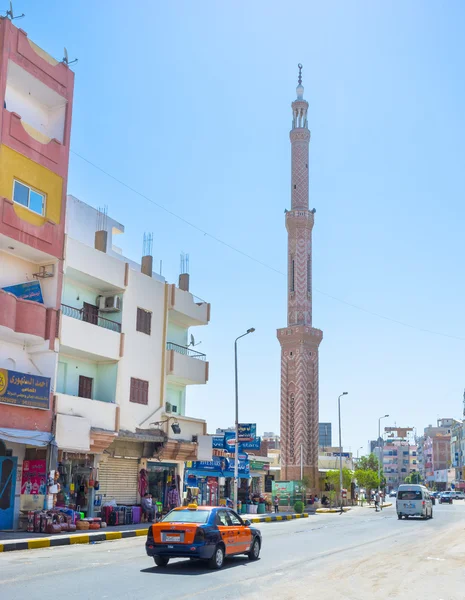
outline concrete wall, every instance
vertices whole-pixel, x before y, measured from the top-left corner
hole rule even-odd
[[[89,358],[94,357],[101,360],[118,360],[120,349],[120,334],[96,325],[78,320],[68,316],[61,315],[61,345],[76,349],[80,352],[87,354]]]
[[[167,341],[172,342],[181,346],[188,346],[188,332],[187,328],[182,327],[171,322],[169,322],[168,327],[168,334]]]
[[[58,414],[81,418],[91,422],[89,426],[111,431],[115,430],[115,425],[116,405],[114,404],[83,398],[79,398],[63,394],[56,394],[56,410]]]
[[[165,398],[165,402],[169,402],[171,405],[175,405],[177,408],[177,415],[185,415],[185,406],[186,390],[185,386],[177,385],[169,383],[166,386]]]
[[[164,376],[162,379],[162,366],[164,362],[164,345],[163,341],[165,318],[165,284],[141,273],[130,269],[128,286],[124,295],[124,300],[122,318],[122,330],[125,334],[124,355],[120,361],[118,371],[118,394],[117,401],[121,408],[120,417],[120,429],[133,431],[138,427],[149,417],[164,406]],[[147,406],[129,402],[131,377],[149,381],[149,401]],[[137,306],[152,312],[151,335],[146,334],[136,331]]]

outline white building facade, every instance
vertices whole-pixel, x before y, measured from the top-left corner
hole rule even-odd
[[[113,241],[115,236],[124,232],[124,227],[73,196],[68,196],[63,289],[59,330],[60,345],[55,400],[56,419],[55,430],[61,464],[67,486],[65,501],[79,506],[89,515],[95,514],[101,505],[113,500],[120,505],[133,505],[140,502],[141,469],[155,500],[166,506],[168,489],[175,484],[181,496],[184,461],[197,459],[198,436],[206,434],[206,421],[187,416],[186,390],[189,385],[201,385],[207,383],[209,365],[205,355],[196,351],[190,343],[190,328],[209,324],[211,305],[195,298],[189,291],[189,274],[180,274],[179,286],[169,283],[152,269],[152,258],[148,253],[139,264],[124,257]]]

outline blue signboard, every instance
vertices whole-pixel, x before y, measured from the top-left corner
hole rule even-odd
[[[206,473],[211,472],[221,471],[225,477],[230,477],[234,476],[234,459],[230,459],[222,457],[213,457],[213,461],[194,461],[186,463],[187,469],[205,471]],[[248,474],[250,470],[249,463],[247,455],[240,455],[238,466],[239,473]]]
[[[40,282],[35,280],[20,284],[19,284],[2,288],[3,290],[12,294],[18,298],[24,299],[41,303],[42,304],[44,303],[41,289]]]
[[[235,453],[235,432],[226,432],[223,437],[218,436],[214,436],[219,439],[214,443],[213,447],[222,448],[230,452]],[[246,450],[260,450],[261,444],[261,438],[257,436],[254,440],[250,441],[240,441],[239,446],[239,452],[242,452]],[[220,447],[220,440],[222,444]]]
[[[260,450],[261,444],[261,437],[259,436],[255,438],[255,440],[247,442],[243,442],[240,444],[240,448],[244,450]]]
[[[0,403],[48,410],[50,406],[50,378],[23,373],[4,369],[0,369]]]
[[[212,436],[212,448],[217,449],[224,449],[224,444],[225,436],[223,435],[215,435],[217,436]]]
[[[345,458],[349,458],[350,457],[350,453],[346,452],[342,452],[342,454],[338,452],[333,452],[333,456],[335,457],[339,457],[341,456]]]
[[[239,424],[238,426],[239,442],[250,442],[256,439],[256,424],[252,424]]]

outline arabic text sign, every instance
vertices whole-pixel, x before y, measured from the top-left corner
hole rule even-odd
[[[251,442],[255,440],[256,436],[256,424],[252,424],[248,423],[249,424],[238,424],[238,438],[239,442]]]
[[[1,289],[12,294],[18,298],[37,302],[43,304],[43,298],[41,289],[40,282],[35,280],[24,283],[10,286],[8,286]]]
[[[50,378],[13,371],[12,370],[0,369],[0,403],[47,410],[50,408]]]

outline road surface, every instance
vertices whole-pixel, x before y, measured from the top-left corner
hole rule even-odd
[[[465,596],[465,501],[457,501],[452,505],[434,506],[434,520],[398,520],[393,507],[376,514],[372,508],[357,509],[345,514],[315,515],[303,520],[279,523],[262,524],[263,546],[260,561],[250,562],[245,558],[234,558],[226,562],[223,571],[211,571],[198,563],[175,559],[165,568],[157,568],[145,554],[143,537],[109,542],[6,553],[0,554],[0,599],[5,600],[38,600],[58,596],[68,599],[91,600],[95,599],[130,600],[153,598],[160,600],[189,600],[197,598],[240,599],[250,600],[268,598],[283,600],[322,598],[333,600],[366,600],[375,598],[403,600],[429,599],[440,600],[462,600]]]

